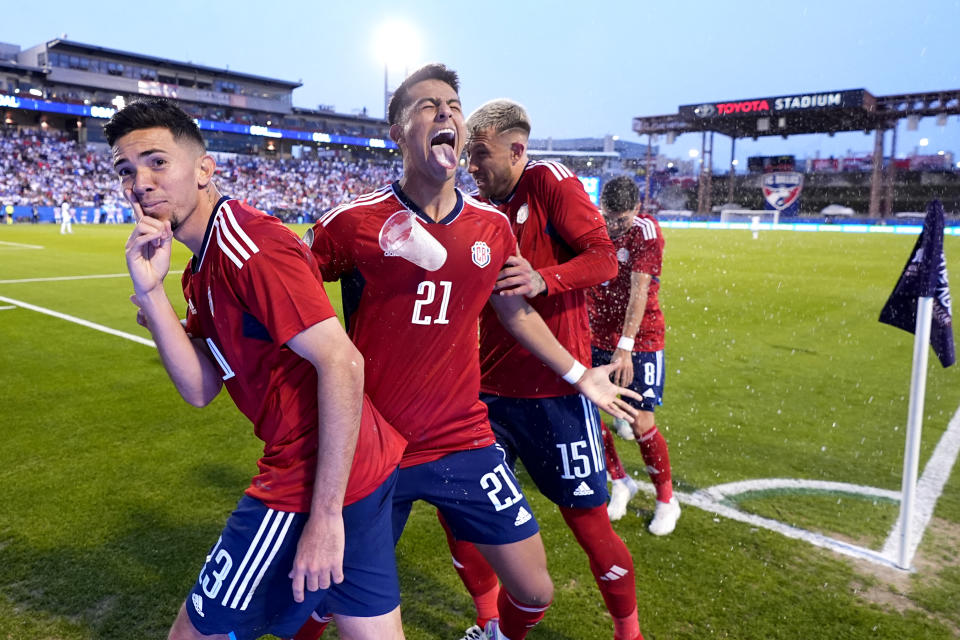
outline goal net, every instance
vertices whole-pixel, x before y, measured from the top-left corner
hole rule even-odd
[[[726,209],[721,211],[720,222],[732,222],[753,223],[756,218],[756,222],[766,222],[774,224],[778,224],[779,220],[779,210],[761,210],[739,209]]]

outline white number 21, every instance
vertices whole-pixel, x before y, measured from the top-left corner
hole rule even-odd
[[[447,311],[452,285],[450,281],[440,281],[439,284],[442,290],[442,297],[436,317],[425,315],[426,308],[433,303],[436,297],[436,284],[431,281],[423,281],[418,285],[417,295],[421,296],[415,301],[411,323],[420,325],[439,324],[448,324]]]

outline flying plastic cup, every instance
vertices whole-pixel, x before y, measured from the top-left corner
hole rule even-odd
[[[382,250],[391,254],[399,256],[428,271],[435,271],[441,268],[445,262],[447,255],[447,251],[417,220],[415,214],[409,211],[401,210],[391,215],[385,222],[381,229],[379,236],[379,244]]]

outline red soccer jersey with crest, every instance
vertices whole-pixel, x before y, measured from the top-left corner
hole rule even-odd
[[[511,196],[503,203],[493,203],[508,216],[517,239],[520,253],[543,276],[548,292],[527,301],[537,310],[560,343],[579,361],[588,365],[591,361],[589,320],[587,314],[585,289],[615,275],[616,263],[604,221],[597,208],[590,200],[578,178],[563,165],[555,162],[529,162]],[[483,391],[502,396],[528,398],[568,395],[576,390],[514,339],[501,325],[492,309],[488,307],[481,318],[480,347]]]
[[[407,467],[436,459],[453,452],[487,446],[495,441],[484,404],[479,400],[478,318],[493,289],[498,273],[517,243],[504,214],[457,191],[457,206],[439,222],[431,221],[395,183],[327,212],[314,227],[313,248],[325,280],[343,279],[363,280],[358,303],[350,318],[350,335],[366,360],[366,390],[377,407],[408,441],[401,467]],[[377,242],[384,222],[397,211],[413,211],[422,227],[444,246],[448,257],[437,271],[428,271],[396,255],[386,255]]]
[[[619,265],[619,271],[616,278],[591,288],[588,293],[590,322],[593,332],[593,346],[609,351],[614,351],[620,338],[630,297],[632,273],[645,273],[652,276],[649,286],[645,310],[639,330],[635,337],[634,351],[652,352],[664,349],[664,318],[658,301],[659,279],[661,274],[664,239],[658,223],[652,216],[641,214],[633,219],[631,227],[624,233],[613,240]]]
[[[193,258],[183,273],[182,286],[188,303],[187,332],[194,338],[204,339],[219,367],[227,389],[240,411],[253,422],[255,435],[264,442],[264,452],[258,463],[259,471],[245,493],[278,510],[309,512],[316,470],[318,439],[317,371],[312,364],[284,345],[303,330],[336,315],[324,291],[316,262],[306,245],[277,219],[234,200],[222,198],[213,212],[199,255]],[[345,498],[347,505],[369,494],[395,469],[404,446],[403,439],[377,412],[365,396],[361,425]]]

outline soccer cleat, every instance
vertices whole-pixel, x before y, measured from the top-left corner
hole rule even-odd
[[[611,497],[607,508],[609,519],[613,521],[619,520],[626,514],[627,504],[637,492],[639,488],[636,482],[628,475],[623,478],[612,481]]]
[[[635,440],[635,435],[631,426],[627,420],[620,418],[615,418],[614,423],[615,430],[620,437],[625,440]]]
[[[467,629],[464,635],[460,640],[487,640],[487,637],[483,629],[476,625],[474,625]]]
[[[657,500],[656,504],[654,517],[647,529],[654,535],[661,536],[667,535],[674,530],[678,519],[680,517],[681,509],[677,499],[674,495],[667,504]]]

